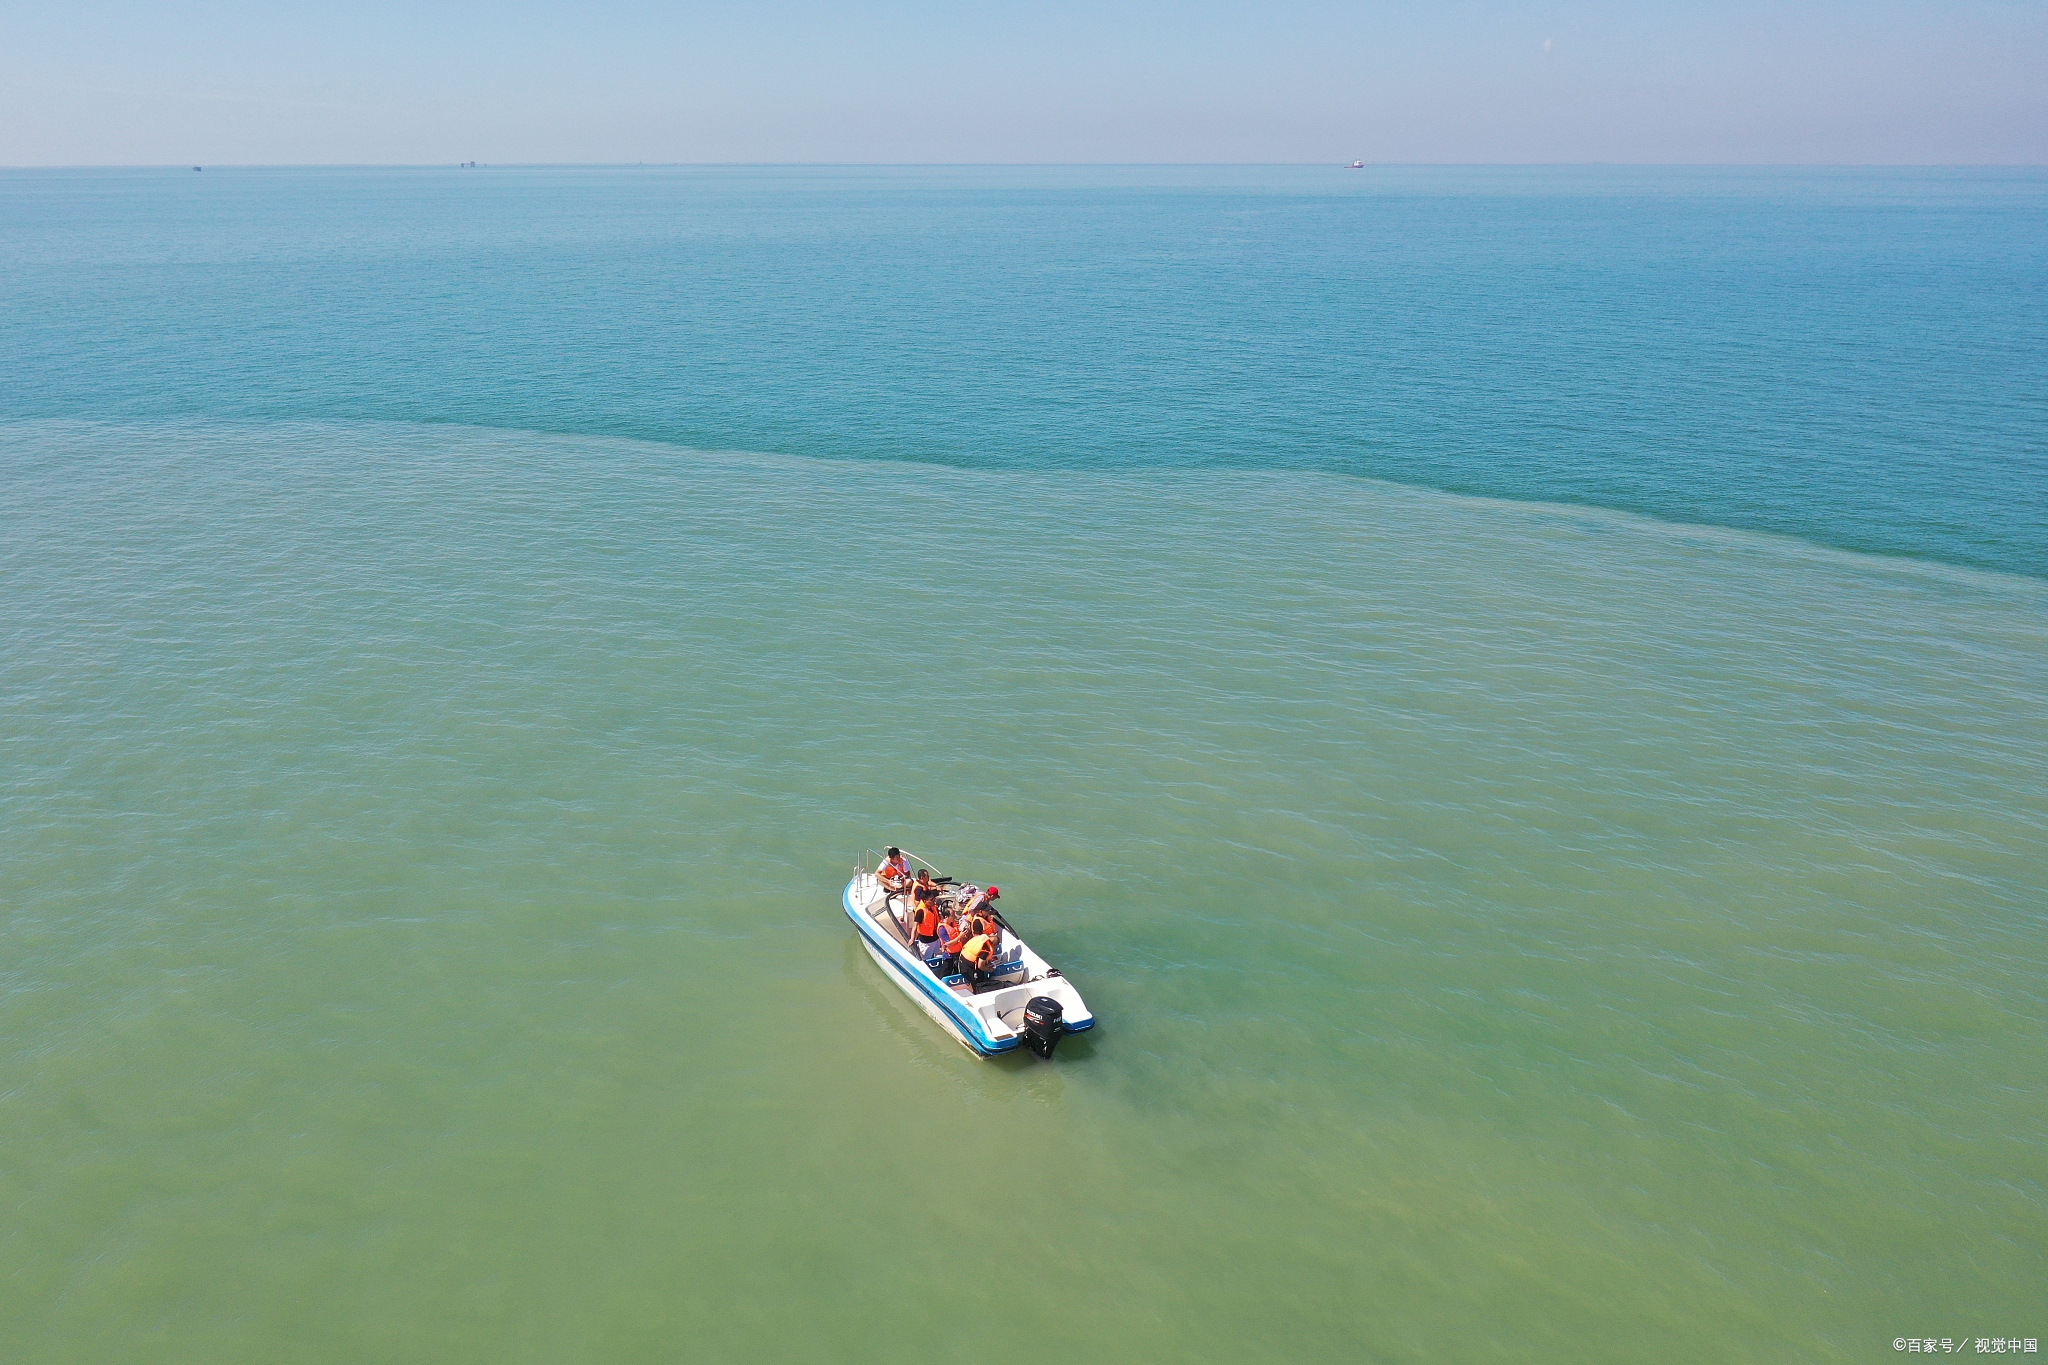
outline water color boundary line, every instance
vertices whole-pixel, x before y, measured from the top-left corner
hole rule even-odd
[[[1011,484],[1027,478],[1114,488],[1133,498],[1167,499],[1187,480],[1265,488],[1278,484],[1323,481],[1348,489],[1374,489],[1444,505],[1576,524],[1599,533],[1621,530],[1700,548],[1755,552],[1768,549],[1793,558],[1921,578],[1957,587],[1996,588],[2036,597],[2039,609],[2048,613],[2048,576],[1958,563],[1922,555],[1855,549],[1791,533],[1685,520],[1595,503],[1517,499],[1335,470],[1163,465],[1127,470],[1019,466],[982,468],[914,458],[821,456],[787,452],[696,447],[652,438],[526,427],[371,419],[270,419],[196,417],[145,420],[52,418],[0,420],[0,481],[14,458],[7,444],[15,434],[74,440],[176,436],[252,440],[289,436],[409,439],[484,437],[512,448],[523,438],[549,443],[639,450],[734,466],[813,467],[845,471],[888,470],[940,477],[957,484]]]

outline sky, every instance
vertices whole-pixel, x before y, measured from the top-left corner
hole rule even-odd
[[[0,0],[0,165],[600,163],[1135,163],[1207,162],[2048,164],[2048,0],[1784,0],[1777,2],[1455,0],[1400,5],[1319,0],[881,0],[860,6],[804,0],[682,5],[641,0],[295,3],[291,0],[69,0],[63,5]]]

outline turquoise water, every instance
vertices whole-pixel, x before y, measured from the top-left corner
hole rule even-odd
[[[1473,494],[1586,504],[1799,536],[1832,545],[2048,576],[2048,171],[2014,170],[1336,170],[1267,168],[0,171],[0,418],[418,421],[650,439],[694,447],[1021,469],[1294,468],[1367,475]]]
[[[841,1359],[1851,1361],[1891,1354],[1896,1336],[2041,1336],[2048,1246],[2042,910],[2048,878],[2048,583],[2042,582],[2039,181],[2020,174],[1413,173],[1324,184],[1305,172],[207,173],[1,176],[0,528],[0,1359],[40,1361]],[[1103,1020],[1050,1064],[973,1061],[879,976],[836,906],[856,851],[888,838],[989,880]],[[1745,266],[1778,250],[1777,302]],[[1233,212],[1282,220],[1228,236]]]

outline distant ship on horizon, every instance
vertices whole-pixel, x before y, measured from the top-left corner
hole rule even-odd
[[[1347,165],[1346,169],[1364,169],[1365,163],[1361,160],[1355,160]]]

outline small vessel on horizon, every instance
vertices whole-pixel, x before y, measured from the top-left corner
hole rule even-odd
[[[1355,160],[1346,166],[1346,169],[1360,170],[1365,168],[1365,163],[1361,160]]]
[[[842,896],[843,907],[868,953],[899,988],[977,1057],[992,1057],[1024,1047],[1049,1060],[1061,1036],[1091,1029],[1096,1021],[1072,983],[1029,948],[977,887],[940,874],[933,865],[911,853],[903,855],[929,872],[941,902],[954,907],[971,907],[990,922],[992,944],[985,968],[961,972],[940,943],[921,943],[914,932],[911,896],[884,888],[881,862],[871,871],[864,852]]]

